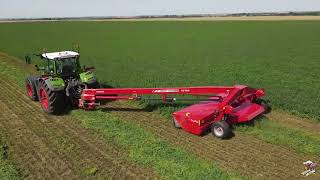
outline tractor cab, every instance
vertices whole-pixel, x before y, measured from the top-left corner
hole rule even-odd
[[[79,60],[79,54],[78,52],[70,51],[63,51],[59,52],[45,53],[41,54],[41,58],[47,60],[47,64],[45,68],[42,70],[44,70],[49,74],[54,75],[58,75],[63,77],[78,74],[81,70],[81,68]]]

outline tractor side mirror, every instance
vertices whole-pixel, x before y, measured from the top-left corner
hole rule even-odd
[[[38,65],[33,66],[35,67],[38,72],[40,70],[38,66]]]

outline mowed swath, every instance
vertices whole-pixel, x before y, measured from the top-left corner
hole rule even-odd
[[[319,60],[320,54],[320,21],[297,21],[261,22],[257,21],[249,22],[230,22],[54,22],[32,23],[0,23],[0,50],[20,58],[24,57],[25,53],[40,50],[45,47],[49,50],[60,50],[71,48],[72,43],[80,43],[82,60],[86,64],[96,66],[99,79],[109,85],[116,87],[143,87],[209,85],[226,85],[243,84],[266,89],[268,97],[272,101],[273,107],[279,107],[295,113],[319,118],[320,113],[319,108],[320,100],[318,90],[320,86]]]

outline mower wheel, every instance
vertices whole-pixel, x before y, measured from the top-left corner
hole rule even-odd
[[[181,129],[181,125],[179,123],[176,119],[177,118],[173,117],[173,124],[175,128],[180,129]]]
[[[212,125],[211,130],[212,133],[215,137],[223,139],[228,137],[230,135],[231,131],[230,125],[227,122],[223,121],[218,121],[220,122],[216,122]]]
[[[36,87],[36,79],[37,81],[36,77],[30,76],[26,78],[25,82],[26,86],[27,96],[33,101],[38,101],[38,97]]]
[[[59,114],[63,114],[65,111],[66,104],[65,101],[65,95],[63,91],[52,91],[44,81],[41,81],[39,84],[39,98],[41,105],[42,109],[47,113],[50,114],[54,114],[58,115]]]

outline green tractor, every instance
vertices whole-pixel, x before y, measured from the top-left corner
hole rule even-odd
[[[26,78],[26,84],[27,94],[31,100],[36,101],[40,101],[43,110],[50,114],[61,114],[65,113],[68,106],[74,107],[78,107],[78,101],[80,98],[83,89],[90,88],[99,88],[100,86],[92,71],[94,69],[93,67],[89,68],[81,67],[79,59],[79,52],[71,51],[64,51],[60,52],[44,53],[36,55],[42,59],[43,66],[39,67],[38,65],[35,65],[37,71],[41,71],[41,75],[37,76],[30,76]],[[26,56],[26,62],[30,63],[31,59],[30,56]]]

